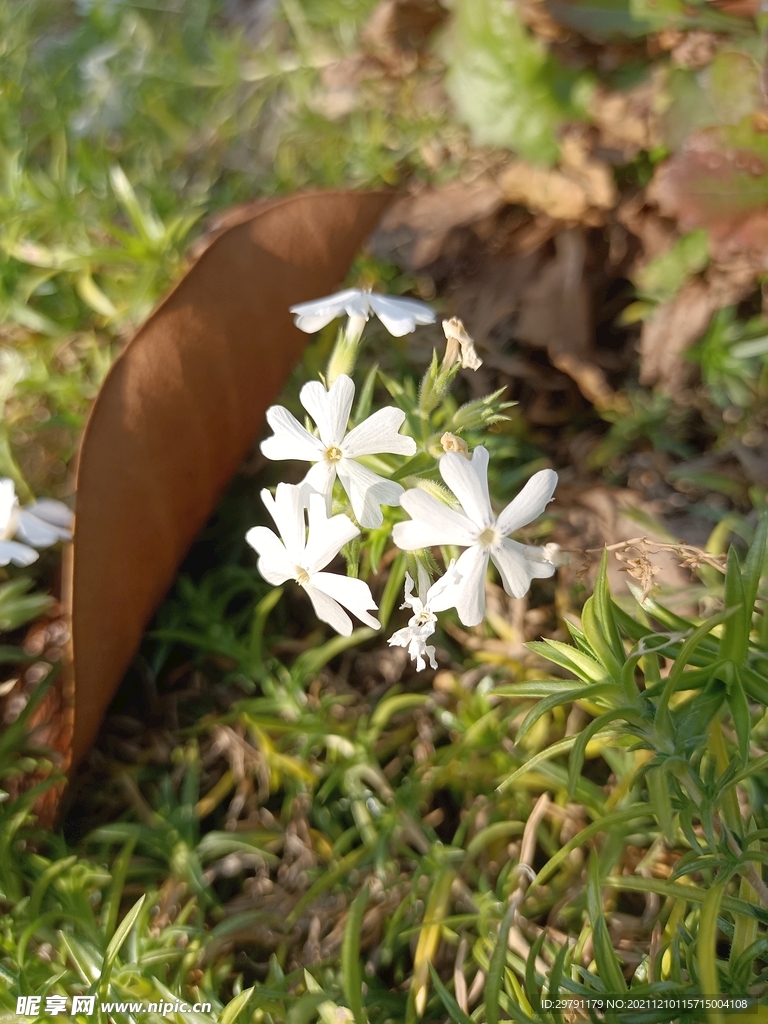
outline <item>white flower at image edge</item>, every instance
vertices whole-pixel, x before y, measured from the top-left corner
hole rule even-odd
[[[261,443],[261,452],[271,460],[291,459],[316,463],[303,479],[306,485],[325,497],[327,510],[330,515],[333,485],[337,474],[348,496],[358,523],[367,528],[375,528],[383,522],[380,504],[397,505],[403,492],[401,485],[380,476],[356,461],[358,457],[385,453],[412,456],[417,451],[414,439],[397,433],[405,420],[405,412],[393,407],[385,407],[370,416],[347,434],[346,432],[356,386],[348,375],[340,374],[328,391],[318,382],[307,383],[301,388],[300,401],[317,425],[319,437],[313,435],[283,406],[273,406],[267,410],[266,419],[275,434]]]
[[[292,306],[289,310],[296,315],[294,321],[299,329],[307,333],[314,333],[345,313],[351,318],[359,318],[367,321],[373,312],[392,335],[398,338],[414,331],[417,324],[421,325],[434,323],[436,319],[434,311],[426,304],[417,300],[378,294],[357,289],[346,289],[335,294]]]
[[[434,633],[437,620],[436,612],[445,610],[453,606],[453,589],[459,581],[455,569],[455,563],[451,562],[446,573],[431,586],[425,569],[420,564],[418,568],[419,582],[418,596],[413,594],[415,584],[410,574],[406,572],[404,592],[404,603],[401,608],[409,607],[414,613],[410,619],[407,626],[396,631],[388,640],[389,645],[407,648],[410,658],[416,662],[417,671],[422,671],[426,667],[425,657],[428,658],[431,668],[437,669],[434,646],[428,645],[425,641]]]
[[[61,502],[50,499],[42,499],[20,508],[12,479],[4,478],[0,480],[0,567],[12,563],[19,566],[28,566],[39,558],[36,548],[48,547],[60,540],[71,541],[72,512]],[[11,540],[14,536],[24,543]]]
[[[308,494],[308,533],[305,525],[306,491],[305,487],[279,483],[274,498],[268,490],[262,490],[261,497],[279,532],[279,538],[269,528],[258,526],[247,531],[246,539],[259,555],[257,566],[260,573],[269,583],[277,586],[292,578],[305,590],[319,619],[331,625],[338,633],[347,636],[352,633],[352,623],[344,608],[350,611],[365,624],[376,629],[381,628],[378,620],[368,613],[377,608],[368,585],[362,580],[321,571],[337,556],[342,547],[360,532],[346,515],[327,516],[324,499],[318,494]]]
[[[528,592],[532,578],[549,578],[555,571],[555,564],[544,559],[544,549],[527,546],[509,539],[507,535],[525,526],[542,514],[553,495],[558,479],[555,471],[547,469],[534,474],[517,497],[496,517],[492,511],[487,483],[488,451],[480,445],[474,451],[471,461],[452,451],[441,457],[439,467],[443,479],[458,500],[463,511],[451,509],[421,489],[410,489],[401,496],[401,504],[411,517],[411,521],[396,524],[393,533],[394,543],[403,550],[415,550],[436,545],[455,545],[466,548],[458,560],[455,569],[460,578],[453,592],[453,603],[463,624],[472,627],[482,622],[485,614],[485,580],[489,557],[498,569],[506,593],[519,598]]]

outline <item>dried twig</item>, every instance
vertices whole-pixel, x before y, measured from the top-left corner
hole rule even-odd
[[[696,546],[680,542],[667,542],[651,540],[646,537],[635,537],[598,548],[580,549],[570,552],[586,555],[588,560],[581,572],[586,572],[589,565],[589,555],[600,554],[605,550],[612,552],[619,561],[625,563],[621,571],[625,571],[641,584],[644,598],[648,596],[654,586],[654,577],[661,571],[661,567],[653,563],[651,556],[664,552],[676,555],[680,560],[681,567],[693,570],[704,564],[716,569],[724,574],[726,570],[725,555],[713,555]]]

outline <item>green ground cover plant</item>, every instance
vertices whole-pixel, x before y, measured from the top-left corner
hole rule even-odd
[[[259,515],[258,491],[282,481],[282,466],[249,459],[190,555],[150,628],[89,761],[70,785],[56,829],[41,828],[34,803],[60,783],[29,724],[56,676],[55,548],[29,567],[1,569],[0,1019],[17,1021],[17,997],[49,998],[93,995],[102,1005],[76,1021],[298,1024],[610,1020],[656,1022],[742,1019],[729,1009],[572,1010],[557,998],[735,996],[768,1002],[768,892],[765,885],[768,656],[766,528],[766,316],[763,308],[764,112],[760,81],[765,16],[732,4],[503,4],[499,1],[381,5],[354,0],[285,0],[281,3],[0,2],[0,475],[13,480],[23,505],[39,494],[68,498],[67,470],[90,403],[119,348],[190,262],[209,216],[234,203],[306,186],[494,184],[500,197],[481,216],[455,211],[425,262],[393,247],[360,257],[347,283],[397,295],[414,294],[449,313],[492,278],[502,260],[539,260],[536,280],[581,281],[572,291],[522,293],[484,330],[476,310],[482,370],[463,369],[436,387],[445,341],[439,332],[392,340],[375,324],[358,363],[355,421],[390,403],[419,413],[412,433],[434,455],[403,474],[439,486],[434,457],[444,432],[490,452],[490,488],[501,508],[534,474],[555,464],[562,477],[556,502],[522,537],[530,545],[559,544],[570,560],[520,599],[489,579],[484,622],[467,626],[449,609],[432,635],[438,668],[422,671],[369,627],[334,636],[291,583],[270,587],[244,537]],[[367,581],[388,635],[409,619],[400,609],[406,571],[417,578],[416,556],[386,546],[399,508],[345,550],[349,575]],[[299,387],[349,356],[332,323],[313,339],[281,402],[303,419]],[[598,494],[632,491],[633,533],[617,536],[578,501],[586,485]],[[577,336],[582,286],[591,295],[593,340],[564,360],[559,338]],[[210,1003],[210,1011],[105,1009],[105,1003]],[[566,309],[567,326],[526,322],[531,306]],[[479,307],[494,310],[500,293],[485,291]]]

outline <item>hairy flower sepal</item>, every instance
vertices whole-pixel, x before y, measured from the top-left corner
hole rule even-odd
[[[462,512],[449,508],[420,488],[405,491],[400,502],[412,521],[396,524],[393,531],[394,543],[403,550],[416,550],[437,545],[455,545],[466,548],[456,563],[456,572],[461,577],[452,594],[459,617],[466,626],[478,625],[485,616],[485,579],[489,558],[498,569],[506,592],[515,597],[522,597],[529,589],[532,578],[549,578],[555,571],[555,565],[543,558],[543,549],[530,547],[510,540],[507,535],[528,524],[542,514],[553,495],[558,475],[550,469],[534,474],[517,497],[496,518],[491,507],[487,481],[488,451],[479,445],[470,460],[454,452],[448,452],[439,461],[441,476],[461,504]]]
[[[296,315],[294,321],[299,329],[307,333],[314,333],[345,313],[351,318],[362,318],[366,322],[372,313],[376,315],[392,336],[401,337],[414,331],[417,324],[432,324],[436,318],[434,311],[426,304],[417,300],[379,294],[357,289],[346,289],[335,294],[292,306],[289,310]]]
[[[367,584],[361,580],[322,571],[338,554],[343,546],[358,535],[360,531],[345,514],[328,517],[323,496],[308,492],[306,487],[279,483],[274,498],[267,489],[262,490],[261,497],[277,528],[280,537],[266,527],[253,527],[246,535],[246,541],[259,553],[257,568],[266,581],[277,587],[291,578],[306,591],[318,618],[332,626],[339,633],[348,637],[352,631],[352,623],[345,608],[370,627],[378,629],[381,623],[368,612],[377,608]],[[308,506],[308,529],[304,520]]]
[[[398,505],[403,491],[400,484],[382,477],[356,461],[361,456],[381,454],[415,455],[417,445],[413,439],[398,433],[405,419],[405,412],[394,407],[383,407],[346,434],[355,388],[352,379],[342,373],[327,390],[318,382],[305,383],[300,393],[300,401],[317,425],[319,437],[306,430],[286,408],[276,405],[267,410],[266,417],[275,434],[261,443],[261,451],[268,458],[275,460],[293,459],[315,463],[303,480],[312,490],[323,495],[330,515],[334,480],[338,477],[348,496],[357,521],[365,528],[376,528],[384,521],[380,505]]]
[[[388,640],[389,645],[407,648],[410,658],[416,662],[417,671],[422,671],[426,666],[426,657],[433,669],[437,669],[434,646],[429,645],[425,642],[435,631],[437,620],[437,613],[453,606],[454,600],[453,593],[460,579],[455,568],[455,562],[451,562],[446,573],[431,586],[427,573],[422,564],[418,565],[419,586],[418,595],[414,595],[414,581],[408,572],[405,577],[404,602],[401,608],[409,607],[414,613],[410,619],[407,626],[395,632]]]

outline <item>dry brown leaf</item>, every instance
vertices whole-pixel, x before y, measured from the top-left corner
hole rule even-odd
[[[593,224],[601,223],[600,211],[612,209],[617,202],[618,194],[611,169],[607,164],[591,156],[585,139],[581,135],[569,134],[561,140],[561,169],[550,169],[534,166],[522,161],[516,161],[509,165],[500,178],[502,192],[507,202],[523,205],[534,211],[545,213],[555,219]]]
[[[710,291],[705,282],[697,279],[688,282],[672,300],[659,304],[650,318],[644,321],[640,344],[640,382],[645,385],[656,384],[667,393],[671,393],[685,383],[687,369],[683,361],[683,354],[705,331],[716,308]]]
[[[652,74],[647,82],[627,91],[612,91],[602,86],[596,88],[589,102],[589,113],[600,134],[600,145],[606,149],[618,151],[621,162],[628,162],[633,159],[643,150],[650,150],[660,142],[657,108],[658,99],[662,84],[658,75]]]
[[[437,0],[382,0],[372,13],[361,35],[362,42],[376,55],[385,58],[405,53],[416,53],[424,48],[430,34],[447,17],[448,13]]]
[[[496,213],[504,204],[504,198],[498,184],[488,175],[484,175],[471,182],[454,181],[442,187],[424,190],[412,196],[402,198],[394,202],[383,218],[373,241],[374,252],[381,255],[387,254],[389,258],[396,257],[399,265],[414,270],[425,267],[438,256],[448,235],[453,229],[473,224]]]
[[[723,264],[714,264],[704,278],[688,281],[673,299],[657,306],[652,315],[644,322],[640,342],[640,383],[647,385],[656,384],[664,393],[671,394],[685,385],[689,370],[684,361],[684,353],[706,330],[716,309],[736,303],[746,297],[755,285],[755,268],[748,259],[742,257]]]
[[[73,637],[70,669],[75,670],[75,712],[72,760],[76,764],[93,741],[105,711],[139,643],[146,624],[172,582],[180,562],[260,429],[267,406],[274,400],[302,352],[307,337],[293,326],[288,306],[330,292],[341,283],[353,257],[391,198],[381,193],[332,192],[307,194],[239,208],[221,222],[222,228],[191,269],[131,341],[112,368],[91,411],[78,459],[76,537],[67,573]]]

